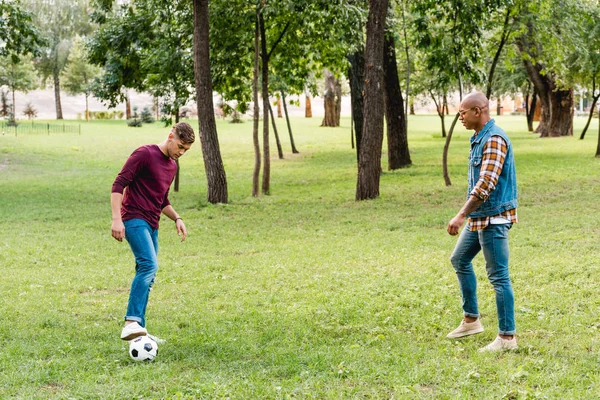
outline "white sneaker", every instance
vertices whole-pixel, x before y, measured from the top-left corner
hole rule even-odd
[[[144,336],[148,334],[146,328],[140,326],[138,322],[134,322],[126,325],[123,329],[121,335],[121,339],[129,341],[139,336]]]
[[[161,344],[166,343],[166,340],[150,334],[147,334],[148,338],[149,338],[158,344]]]
[[[478,318],[475,322],[468,323],[463,320],[459,326],[454,330],[447,335],[448,338],[458,338],[483,332],[484,329],[479,319]]]
[[[516,337],[510,340],[504,339],[498,336],[494,341],[484,347],[481,348],[477,351],[482,352],[491,352],[498,351],[513,350],[518,348],[517,344]]]

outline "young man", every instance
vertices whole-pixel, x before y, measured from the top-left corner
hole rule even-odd
[[[487,275],[495,290],[499,329],[498,338],[478,351],[497,351],[517,348],[514,312],[514,298],[508,270],[509,251],[508,240],[508,231],[517,220],[517,187],[514,157],[511,143],[506,134],[489,116],[489,101],[482,93],[476,92],[465,97],[460,106],[459,117],[466,129],[476,131],[470,140],[471,148],[469,159],[468,198],[461,211],[448,223],[447,230],[450,235],[457,235],[464,222],[468,218],[467,226],[461,233],[451,258],[451,262],[458,276],[463,303],[464,318],[459,327],[447,335],[450,338],[458,338],[482,332],[484,329],[479,319],[476,289],[477,282],[472,263],[473,259],[481,249],[486,262]]]
[[[186,238],[187,231],[183,220],[170,204],[168,197],[169,189],[177,170],[176,162],[191,146],[195,139],[194,131],[188,123],[178,123],[172,129],[165,140],[157,145],[145,145],[135,150],[128,159],[113,183],[111,197],[112,221],[112,236],[121,243],[125,237],[135,257],[136,271],[131,287],[124,327],[121,334],[122,340],[131,340],[139,336],[147,335],[145,315],[150,290],[158,268],[157,256],[158,250],[158,229],[161,212],[175,222],[177,232],[183,242]]]

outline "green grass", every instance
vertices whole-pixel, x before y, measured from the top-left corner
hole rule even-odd
[[[449,341],[444,336],[461,321],[459,286],[448,259],[457,239],[445,233],[446,224],[461,206],[465,196],[469,132],[458,126],[450,151],[449,169],[454,186],[444,187],[441,168],[442,140],[437,116],[415,116],[409,122],[412,167],[382,174],[380,199],[355,203],[356,157],[350,146],[349,119],[342,119],[342,128],[319,128],[319,118],[292,120],[300,155],[291,155],[283,120],[278,121],[287,157],[279,161],[272,143],[271,196],[250,197],[253,162],[251,123],[236,125],[218,122],[219,138],[228,179],[230,205],[209,205],[199,142],[182,159],[181,189],[169,197],[186,222],[190,237],[180,244],[172,222],[164,220],[160,231],[160,268],[147,311],[149,331],[168,340],[152,364],[131,362],[119,336],[133,272],[133,261],[128,245],[110,237],[109,189],[124,160],[138,145],[162,141],[168,131],[156,124],[134,129],[116,121],[82,124],[82,134],[0,136],[0,398],[104,399],[289,398],[419,398],[464,399],[595,398],[600,392],[600,297],[597,290],[600,279],[600,216],[598,212],[599,160],[594,158],[598,130],[592,128],[583,142],[575,138],[543,139],[526,132],[524,117],[503,116],[496,119],[509,132],[515,148],[520,192],[519,223],[511,231],[511,271],[515,293],[519,351],[502,354],[480,354],[475,350],[493,340],[497,327],[493,290],[487,281],[481,255],[475,261],[485,333],[465,340]],[[584,119],[576,119],[576,133],[583,127]]]

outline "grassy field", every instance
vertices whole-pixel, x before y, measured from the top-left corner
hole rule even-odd
[[[139,145],[160,142],[169,130],[155,124],[136,129],[117,121],[82,124],[81,134],[0,136],[0,398],[30,399],[190,399],[213,398],[252,399],[314,398],[435,399],[590,399],[600,395],[600,265],[599,160],[594,158],[597,138],[597,119],[584,142],[577,139],[585,119],[575,120],[576,137],[543,140],[525,130],[524,117],[503,116],[496,119],[510,134],[515,150],[519,183],[519,222],[511,231],[511,271],[515,293],[519,351],[501,354],[480,354],[476,350],[494,339],[497,329],[494,294],[486,278],[482,255],[475,259],[484,334],[454,342],[444,337],[461,319],[459,286],[448,259],[457,239],[446,234],[445,225],[461,206],[465,196],[469,132],[458,126],[450,149],[449,168],[453,186],[445,187],[440,164],[444,139],[440,136],[437,116],[415,116],[409,120],[409,142],[413,167],[382,174],[380,199],[355,203],[356,157],[350,146],[349,119],[342,119],[342,128],[319,128],[320,119],[293,119],[298,155],[291,155],[284,120],[278,120],[286,157],[280,161],[272,144],[272,195],[251,198],[252,154],[251,123],[236,125],[218,122],[219,138],[228,179],[230,205],[211,205],[206,202],[206,183],[199,142],[181,160],[181,189],[169,197],[186,222],[190,237],[180,244],[172,222],[164,219],[160,232],[160,268],[147,313],[149,331],[168,340],[153,363],[134,363],[119,337],[134,266],[128,245],[111,239],[109,194],[113,180],[128,155]]]

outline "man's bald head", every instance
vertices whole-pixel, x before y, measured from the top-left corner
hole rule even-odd
[[[481,92],[473,92],[466,96],[463,100],[461,104],[461,109],[465,109],[473,107],[477,107],[484,108],[489,105],[489,101],[485,95]]]
[[[465,128],[474,130],[478,132],[490,120],[489,107],[489,101],[483,93],[479,92],[473,92],[464,98],[460,105],[459,116],[462,123]]]

